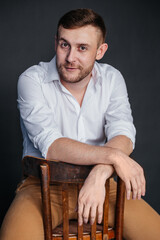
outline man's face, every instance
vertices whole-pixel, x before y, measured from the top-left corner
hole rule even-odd
[[[78,82],[91,75],[91,73],[94,63],[96,59],[98,45],[100,37],[100,32],[97,28],[90,25],[87,25],[87,26],[74,29],[66,29],[61,26],[59,28],[59,35],[57,40],[56,41],[56,54],[57,58],[56,59],[57,69],[60,76],[61,81],[64,81],[70,83],[74,83]]]

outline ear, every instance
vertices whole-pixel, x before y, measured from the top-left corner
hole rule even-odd
[[[102,59],[104,55],[108,48],[108,44],[106,43],[104,43],[100,45],[97,51],[96,58],[96,60],[98,60]]]

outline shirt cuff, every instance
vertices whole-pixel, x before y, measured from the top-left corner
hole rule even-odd
[[[44,140],[43,142],[39,144],[39,148],[43,157],[46,159],[48,151],[49,148],[54,141],[58,139],[64,137],[59,133],[55,134],[57,135],[54,134],[54,137],[52,134],[49,138],[48,136],[45,142]]]

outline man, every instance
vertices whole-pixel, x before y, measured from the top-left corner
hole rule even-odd
[[[100,64],[95,61],[102,59],[108,47],[105,41],[106,29],[102,18],[92,10],[86,9],[77,9],[65,14],[59,21],[55,43],[56,55],[49,63],[41,63],[30,68],[21,75],[18,84],[18,105],[20,112],[22,129],[24,141],[24,148],[23,155],[30,155],[77,164],[87,165],[94,164],[95,166],[86,180],[80,192],[78,200],[78,220],[80,225],[89,221],[93,224],[97,210],[99,224],[102,220],[103,206],[105,191],[105,181],[115,172],[124,180],[126,187],[126,198],[124,220],[124,239],[159,239],[160,234],[159,225],[160,221],[159,215],[140,198],[145,195],[145,179],[142,167],[129,157],[135,143],[135,129],[133,123],[125,84],[122,76],[118,70],[106,64]],[[28,178],[19,187],[15,198],[5,218],[1,232],[1,240],[9,239],[40,240],[44,239],[41,208],[40,186],[38,179]],[[51,193],[52,209],[54,217],[53,222],[53,228],[62,221],[62,217],[59,186],[51,186]],[[116,183],[112,179],[110,193],[110,202],[109,223],[112,227],[114,220],[115,196]],[[76,209],[75,189],[70,188],[69,194],[70,208],[69,212],[70,218],[76,218],[75,207]]]

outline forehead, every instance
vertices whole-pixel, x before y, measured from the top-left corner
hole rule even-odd
[[[60,39],[64,39],[70,43],[76,44],[77,43],[83,43],[91,45],[95,44],[96,46],[99,40],[100,34],[101,34],[99,29],[91,25],[87,25],[87,26],[71,29],[67,29],[60,26],[58,30],[58,38]]]

